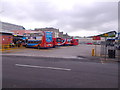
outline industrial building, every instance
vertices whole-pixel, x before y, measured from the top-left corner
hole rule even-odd
[[[35,28],[35,31],[49,31],[53,32],[53,37],[59,37],[59,29],[54,28],[50,27],[45,27],[47,28]]]
[[[25,29],[23,26],[19,25],[17,25],[5,22],[0,22],[1,24],[1,31],[6,31],[17,30],[21,30]]]

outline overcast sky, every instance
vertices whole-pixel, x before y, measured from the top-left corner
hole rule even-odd
[[[0,10],[1,21],[21,25],[25,27],[27,29],[41,28],[48,27],[53,27],[58,29],[63,32],[73,36],[88,36],[95,35],[110,31],[114,30],[118,31],[118,4],[117,0],[114,0],[116,2],[113,2],[113,0],[108,0],[109,1],[99,2],[102,0],[0,0],[0,3],[2,7]]]

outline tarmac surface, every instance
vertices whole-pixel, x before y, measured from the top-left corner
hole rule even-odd
[[[94,48],[94,46],[92,45],[80,45],[76,46],[63,46],[54,48],[42,49],[27,48],[19,48],[8,50],[3,52],[2,55],[14,55],[29,56],[36,56],[51,57],[66,58],[73,58],[80,57],[78,58],[82,57],[80,58],[85,57],[91,57],[92,53],[92,48]],[[100,50],[99,52],[100,49],[100,46],[96,46],[98,47],[97,56],[101,55],[100,54]]]
[[[92,49],[96,47],[92,45],[79,45],[77,46],[65,46],[54,48],[44,49],[24,48],[25,47],[17,48],[13,48],[8,50],[4,50],[1,54],[2,58],[3,84],[3,88],[117,88],[118,86],[118,67],[119,63],[114,59],[102,58],[100,56],[100,45],[97,46],[97,49],[96,56],[92,56]]]
[[[2,68],[3,74],[2,87],[5,88],[118,88],[118,63],[105,63],[87,62],[81,62],[81,60],[86,61],[86,58],[79,60],[59,58],[48,58],[34,57],[28,56],[30,57],[24,56],[3,56],[2,58],[3,62],[3,66]]]
[[[76,46],[64,46],[53,48],[43,49],[27,48],[24,47],[20,48],[13,48],[9,50],[6,50],[0,54],[3,56],[27,56],[39,57],[52,58],[62,58],[69,59],[73,58],[71,59],[76,59],[80,60],[84,58],[87,58],[87,60],[94,61],[99,61],[97,62],[101,61],[106,62],[111,61],[109,62],[113,61],[111,62],[116,61],[118,61],[118,58],[113,59],[100,57],[100,53],[101,47],[100,45],[96,45],[96,56],[92,56],[92,49],[95,49],[95,45],[80,45]]]

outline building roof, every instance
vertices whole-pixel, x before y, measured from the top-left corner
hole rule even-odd
[[[48,27],[44,28],[35,28],[35,31],[41,30],[42,31],[52,31],[59,32],[59,29],[58,29],[51,27]]]
[[[95,35],[95,36],[106,37],[115,37],[117,33],[116,31],[109,31],[111,32],[102,33],[104,34]],[[90,38],[95,37],[93,36],[87,36]]]
[[[12,32],[0,31],[0,35],[1,34],[13,35],[13,32]]]
[[[6,22],[1,22],[2,24],[6,24],[18,26],[23,27],[23,26],[10,23]]]
[[[1,30],[2,29],[3,30],[7,30],[7,31],[20,29],[21,30],[25,29],[23,26],[19,25],[13,24],[6,22],[0,22],[2,26]]]

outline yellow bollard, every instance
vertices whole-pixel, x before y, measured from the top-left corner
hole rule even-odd
[[[95,49],[93,47],[92,52],[92,56],[95,56]]]

